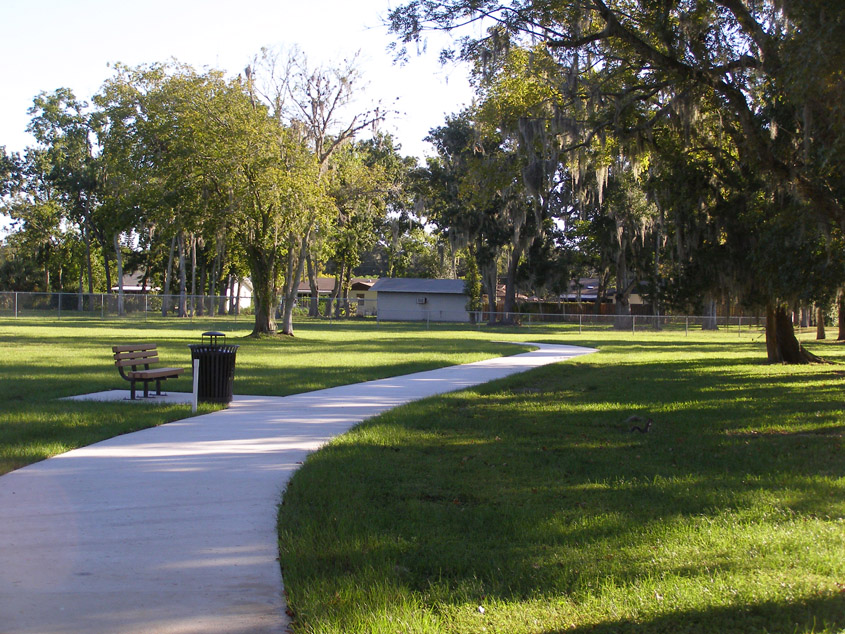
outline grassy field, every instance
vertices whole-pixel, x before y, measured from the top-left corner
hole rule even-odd
[[[111,346],[119,343],[157,342],[164,365],[190,367],[189,343],[199,343],[202,331],[219,330],[228,334],[227,342],[241,345],[237,355],[235,391],[240,394],[283,395],[402,374],[518,352],[514,346],[491,342],[489,333],[459,328],[409,328],[391,325],[312,322],[299,325],[296,338],[260,339],[247,338],[252,325],[244,321],[193,320],[105,321],[86,319],[0,318],[0,474],[65,451],[114,436],[190,416],[189,406],[61,401],[61,397],[114,389],[128,389],[129,384],[121,379],[113,362]],[[191,378],[188,374],[166,383],[167,390],[191,392]],[[210,406],[201,406],[200,414],[214,409]]]
[[[620,333],[535,326],[503,330],[387,324],[304,322],[293,339],[248,339],[249,324],[207,320],[142,322],[0,319],[0,473],[97,440],[191,415],[188,406],[57,401],[59,397],[127,386],[113,367],[110,348],[114,343],[156,341],[167,365],[190,365],[187,344],[197,342],[204,330],[223,330],[238,345],[236,393],[281,395],[411,372],[520,351],[502,341],[560,342],[601,347],[600,353],[471,390],[413,404],[363,424],[311,456],[289,485],[280,514],[280,549],[286,587],[298,632],[601,632],[845,632],[845,468],[843,462],[845,346],[806,343],[837,364],[799,367],[765,366],[762,340],[756,332]],[[655,421],[649,433],[630,432],[632,414]],[[168,384],[168,390],[190,391],[189,376]]]
[[[289,484],[279,516],[281,562],[296,633],[356,633],[435,632],[460,633],[645,632],[828,633],[845,631],[845,460],[844,347],[834,343],[815,344],[812,349],[837,364],[797,367],[765,365],[762,339],[733,333],[647,334],[586,333],[559,335],[554,329],[532,328],[526,339],[598,346],[602,352],[474,389],[405,406],[363,424],[311,456]],[[654,419],[649,433],[631,432],[631,415]]]

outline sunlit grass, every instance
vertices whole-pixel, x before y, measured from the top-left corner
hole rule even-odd
[[[227,334],[227,343],[238,344],[235,390],[239,394],[284,395],[419,371],[518,352],[515,346],[491,342],[490,334],[467,328],[461,328],[315,322],[299,324],[296,338],[249,338],[250,323],[207,319],[190,321],[151,319],[145,322],[64,318],[60,321],[37,318],[0,318],[0,473],[116,435],[190,416],[189,406],[58,401],[62,397],[114,389],[128,389],[129,384],[121,379],[114,365],[111,346],[121,343],[156,342],[162,364],[190,368],[191,360],[188,344],[199,343],[203,332],[216,329]],[[180,378],[165,382],[166,391],[191,391],[190,371]],[[213,410],[211,406],[202,406],[199,413]]]
[[[299,632],[790,632],[841,632],[845,627],[845,498],[843,366],[766,366],[762,340],[722,333],[558,333],[533,327],[532,340],[597,345],[603,352],[471,390],[406,406],[365,423],[310,457],[292,481],[280,512],[280,546],[286,587]],[[813,346],[813,351],[842,362],[845,350],[833,342]],[[630,432],[631,414],[655,420],[650,433]]]
[[[188,348],[206,330],[223,330],[239,348],[235,387],[243,394],[286,394],[519,352],[501,341],[556,342],[601,347],[601,353],[483,387],[411,405],[367,422],[310,457],[286,493],[279,526],[285,583],[300,632],[350,632],[836,632],[845,629],[845,503],[843,366],[767,366],[760,332],[622,332],[539,326],[505,329],[397,324],[302,322],[294,339],[250,339],[249,324],[208,320],[135,322],[0,320],[0,473],[106,437],[189,416],[188,407],[57,401],[57,397],[126,387],[114,368],[110,348],[114,343],[156,341],[166,364],[188,366]],[[845,347],[806,341],[813,351],[835,361],[845,360]],[[630,433],[630,415],[655,419],[650,434]],[[190,391],[190,377],[167,383],[170,390]]]

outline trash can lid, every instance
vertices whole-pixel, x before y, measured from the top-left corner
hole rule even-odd
[[[203,333],[202,334],[202,340],[205,345],[206,338],[208,338],[208,345],[214,347],[219,346],[218,341],[222,338],[225,343],[226,334],[218,331],[208,331]]]

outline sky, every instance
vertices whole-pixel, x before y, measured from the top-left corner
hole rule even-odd
[[[122,0],[0,0],[0,72],[3,78],[0,94],[0,144],[9,152],[22,150],[35,142],[25,131],[30,118],[27,111],[38,92],[70,87],[77,97],[89,101],[112,72],[108,64],[118,62],[133,66],[175,59],[201,69],[209,66],[236,76],[263,47],[299,46],[311,65],[328,65],[358,53],[364,84],[360,102],[363,106],[380,102],[385,107],[399,111],[381,128],[393,134],[402,147],[402,154],[420,157],[431,154],[431,147],[422,140],[430,129],[443,123],[446,114],[452,114],[471,102],[472,93],[463,68],[441,68],[436,58],[443,40],[431,39],[425,52],[404,66],[395,65],[386,47],[393,39],[381,22],[390,8],[403,4],[398,0],[145,0],[139,3]]]

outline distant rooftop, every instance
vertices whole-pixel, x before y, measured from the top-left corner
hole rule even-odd
[[[318,285],[318,294],[328,294],[334,289],[335,281],[335,277],[320,277],[317,279]],[[372,278],[352,278],[351,285],[352,290],[364,290],[364,287],[369,288],[376,280]],[[307,279],[299,283],[298,290],[298,294],[311,294],[310,283]]]
[[[464,280],[443,279],[400,278],[381,278],[372,286],[371,290],[381,293],[414,293],[437,294],[465,294],[465,284]]]

